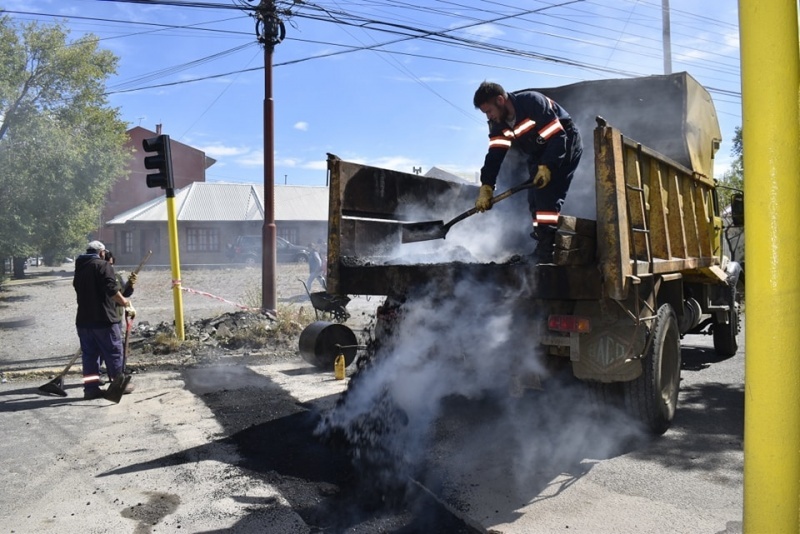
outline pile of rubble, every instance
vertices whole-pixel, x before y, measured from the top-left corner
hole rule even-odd
[[[295,348],[298,334],[303,328],[298,322],[280,326],[274,316],[257,312],[239,311],[222,314],[216,317],[197,320],[185,324],[183,343],[174,343],[175,330],[173,322],[162,322],[152,326],[147,320],[136,324],[131,332],[130,345],[132,350],[155,354],[165,354],[177,350],[184,352],[188,349],[194,352],[206,350],[223,350],[261,349],[270,344],[270,348],[282,349]]]

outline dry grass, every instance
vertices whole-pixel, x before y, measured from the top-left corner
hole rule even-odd
[[[224,342],[224,346],[229,349],[246,348],[262,348],[266,346],[277,344],[289,344],[296,345],[296,340],[305,327],[313,321],[314,317],[305,307],[287,306],[279,306],[277,312],[277,319],[270,323],[258,323],[245,328],[238,329]]]

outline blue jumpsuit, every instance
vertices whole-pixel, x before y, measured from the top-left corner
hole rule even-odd
[[[523,90],[507,95],[516,113],[514,126],[489,121],[489,147],[480,176],[481,183],[494,187],[503,161],[508,151],[512,146],[519,149],[526,157],[530,181],[536,175],[539,165],[547,165],[551,173],[551,182],[541,189],[535,188],[528,189],[528,202],[536,239],[552,239],[564,201],[582,153],[581,138],[568,113],[554,101],[537,91]]]

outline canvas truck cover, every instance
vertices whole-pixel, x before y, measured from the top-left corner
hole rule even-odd
[[[722,139],[714,104],[708,91],[686,72],[625,79],[609,79],[581,82],[565,86],[534,89],[553,99],[566,109],[581,133],[584,146],[584,154],[562,212],[591,219],[595,218],[594,180],[595,174],[592,152],[592,133],[597,124],[595,118],[600,115],[612,126],[624,132],[627,137],[653,149],[697,173],[713,178],[713,157]]]

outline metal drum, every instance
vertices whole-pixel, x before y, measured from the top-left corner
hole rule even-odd
[[[321,369],[328,370],[333,370],[336,356],[341,352],[344,356],[346,366],[350,365],[355,358],[357,351],[357,338],[351,329],[341,324],[322,321],[316,321],[307,326],[301,333],[299,339],[299,348],[301,356],[305,361]],[[345,348],[339,349],[337,345]]]

